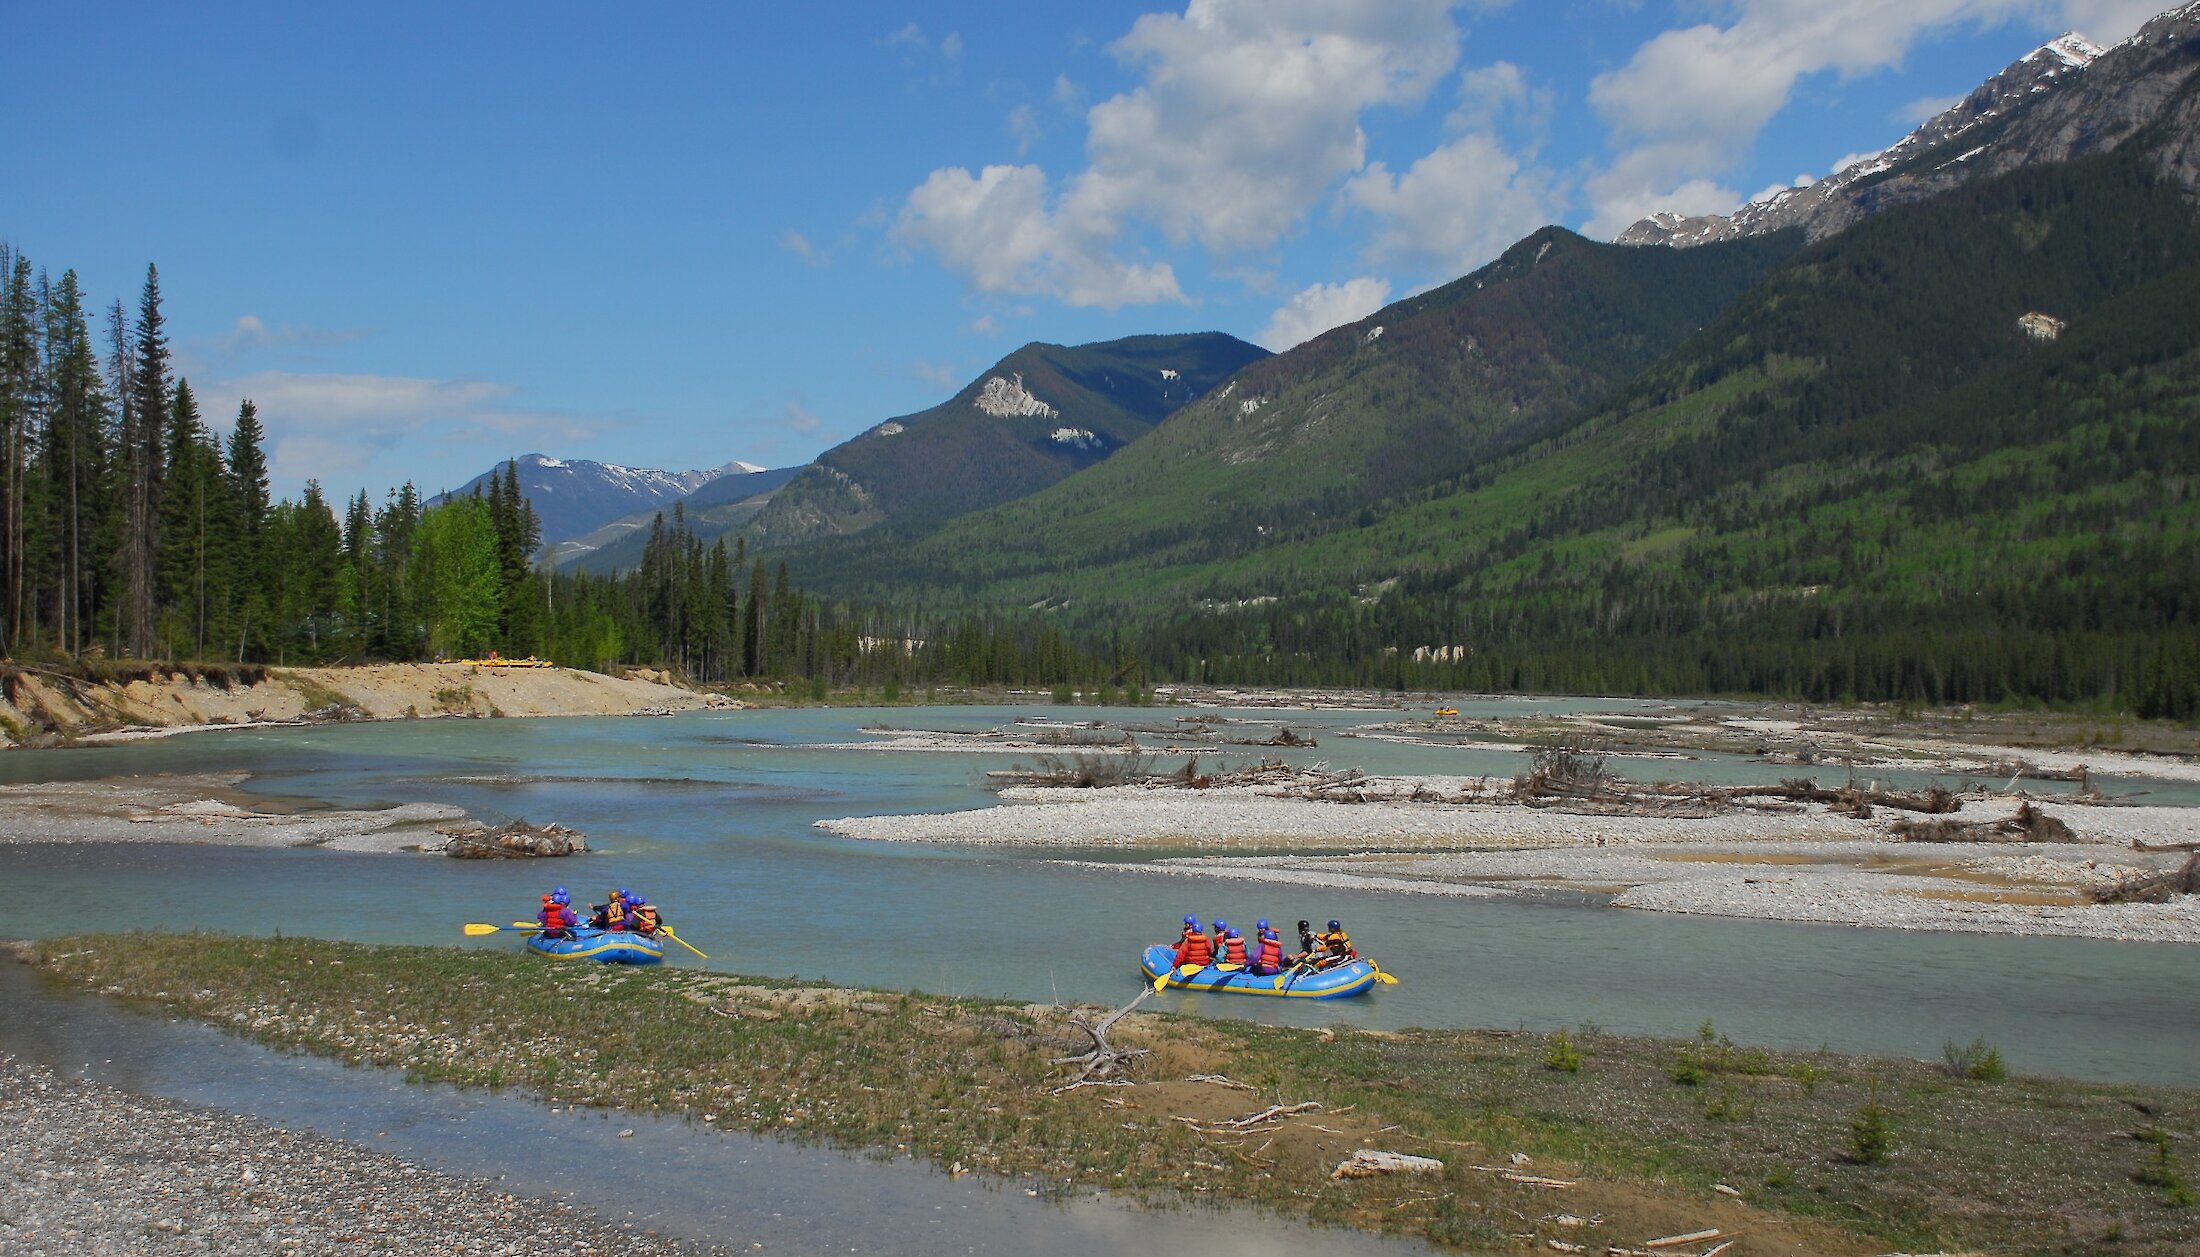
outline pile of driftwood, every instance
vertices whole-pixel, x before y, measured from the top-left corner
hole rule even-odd
[[[2101,903],[2168,903],[2178,895],[2200,895],[2200,851],[2188,857],[2181,867],[2140,874],[2126,879],[2115,887],[2095,893],[2095,901]],[[2134,848],[2153,850],[2182,849],[2192,850],[2200,844],[2170,844],[2166,847],[2153,847],[2135,841]]]
[[[1925,820],[1898,820],[1890,826],[1891,833],[1905,841],[1943,843],[1982,842],[2075,842],[2077,837],[2063,821],[2036,808],[2026,799],[2011,816],[1992,821],[1962,822],[1942,817]]]
[[[461,826],[436,830],[448,839],[443,849],[445,855],[465,859],[500,859],[567,856],[589,850],[584,834],[555,823],[537,826],[521,819],[493,827],[475,821]]]

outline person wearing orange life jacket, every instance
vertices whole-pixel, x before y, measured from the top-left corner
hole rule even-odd
[[[1224,945],[1220,955],[1219,964],[1237,967],[1241,971],[1249,965],[1250,959],[1245,941],[1240,930],[1230,927],[1224,934]]]
[[[1174,962],[1179,969],[1188,965],[1202,970],[1214,961],[1214,951],[1209,937],[1201,928],[1197,917],[1187,916],[1184,920],[1183,930],[1176,948]]]
[[[631,892],[624,888],[619,888],[610,892],[608,903],[595,905],[589,923],[592,928],[609,931],[625,931],[628,927],[629,910],[628,905]]]
[[[658,908],[637,894],[628,900],[629,913],[628,920],[630,930],[645,937],[654,937],[664,925]]]
[[[1257,938],[1251,949],[1252,959],[1249,970],[1253,974],[1267,976],[1282,972],[1284,958],[1280,936],[1264,917],[1256,924]]]
[[[1325,968],[1348,962],[1357,958],[1357,954],[1339,920],[1333,919],[1328,922],[1327,930],[1317,937],[1322,949],[1315,957],[1317,968]]]

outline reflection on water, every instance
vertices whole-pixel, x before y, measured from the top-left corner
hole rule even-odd
[[[1241,1212],[1193,1210],[1153,1214],[1090,1194],[1058,1202],[1032,1197],[1022,1183],[947,1178],[908,1161],[869,1160],[724,1132],[686,1121],[605,1110],[556,1111],[534,1099],[405,1082],[399,1071],[345,1067],[327,1059],[279,1053],[233,1039],[207,1026],[130,1012],[111,1002],[59,993],[18,965],[0,964],[0,1050],[122,1088],[252,1115],[276,1125],[345,1139],[437,1169],[496,1182],[515,1194],[563,1199],[604,1217],[687,1239],[795,1253],[1064,1255],[1182,1251],[1217,1257],[1425,1253],[1423,1245],[1311,1229]]]
[[[1055,852],[868,844],[814,830],[818,817],[990,806],[983,773],[1031,758],[1028,753],[819,751],[808,745],[857,741],[869,721],[981,731],[1034,709],[943,708],[885,713],[845,709],[701,713],[669,719],[459,720],[214,733],[93,750],[16,752],[0,757],[0,780],[250,768],[253,790],[350,806],[426,801],[455,803],[490,821],[520,816],[584,829],[599,854],[553,864],[183,846],[75,848],[0,846],[0,880],[15,901],[67,907],[0,923],[0,932],[54,933],[92,928],[203,928],[491,947],[516,946],[508,936],[462,941],[460,922],[517,920],[554,881],[589,899],[626,884],[664,905],[680,933],[713,955],[707,967],[964,995],[1118,1003],[1138,990],[1137,955],[1183,917],[1346,919],[1359,943],[1406,980],[1360,1000],[1311,1003],[1171,993],[1175,1008],[1286,1023],[1557,1028],[1591,1022],[1609,1031],[1689,1035],[1707,1018],[1736,1042],[1937,1057],[1945,1041],[1989,1040],[2020,1070],[2200,1085],[2200,1006],[2160,994],[2189,988],[2194,952],[2176,946],[1933,934],[1666,916],[1597,908],[1593,900],[1481,901],[1164,878],[1049,863]],[[1268,713],[1322,738],[1316,750],[1249,749],[1377,771],[1520,772],[1524,756],[1331,737],[1371,713]],[[1769,781],[1798,770],[1733,761],[1615,761],[1626,772]]]

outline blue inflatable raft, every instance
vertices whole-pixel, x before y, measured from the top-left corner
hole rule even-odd
[[[563,939],[547,939],[538,934],[529,936],[525,945],[531,950],[544,955],[566,959],[589,960],[613,964],[656,964],[662,961],[664,953],[663,940],[624,931],[605,931],[582,927],[572,931],[574,937]]]
[[[1363,994],[1379,981],[1376,962],[1363,958],[1318,971],[1287,970],[1279,974],[1262,976],[1243,971],[1225,972],[1211,966],[1187,977],[1172,977],[1168,988],[1261,996],[1310,999],[1340,998]],[[1141,965],[1149,981],[1157,978],[1165,971],[1173,971],[1174,949],[1158,943],[1146,949]]]

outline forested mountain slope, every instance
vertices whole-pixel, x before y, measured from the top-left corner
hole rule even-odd
[[[1455,491],[1403,508],[1368,527],[1174,575],[1172,586],[1239,604],[1172,618],[1148,639],[1159,666],[1264,677],[1440,675],[1460,684],[1649,691],[1738,690],[1954,699],[2119,697],[2151,715],[2200,715],[2200,215],[2140,149],[2019,172],[1880,215],[1807,250],[1607,406],[1535,447],[1478,464]],[[1086,571],[1087,595],[1141,589],[1139,578]],[[2058,340],[2039,339],[2019,321],[2037,312],[2068,323]],[[1349,598],[1353,586],[1388,589],[1372,603]]]
[[[859,532],[886,522],[911,530],[1036,491],[1114,453],[1267,351],[1223,333],[1143,336],[1073,347],[1034,343],[1015,351],[947,401],[926,411],[891,419],[822,454],[759,513],[750,532],[760,546],[783,547],[816,537]]]
[[[1720,312],[1793,250],[1800,237],[1777,236],[1683,252],[1598,245],[1562,229],[1548,227],[1471,276],[1399,303],[1249,368],[1115,456],[1052,487],[918,538],[896,533],[798,550],[799,564],[827,589],[870,597],[958,599],[1066,606],[1091,597],[1132,598],[1151,591],[1182,602],[1205,581],[1200,572],[1297,536],[1315,536],[1376,520],[1419,491],[1562,428]]]

